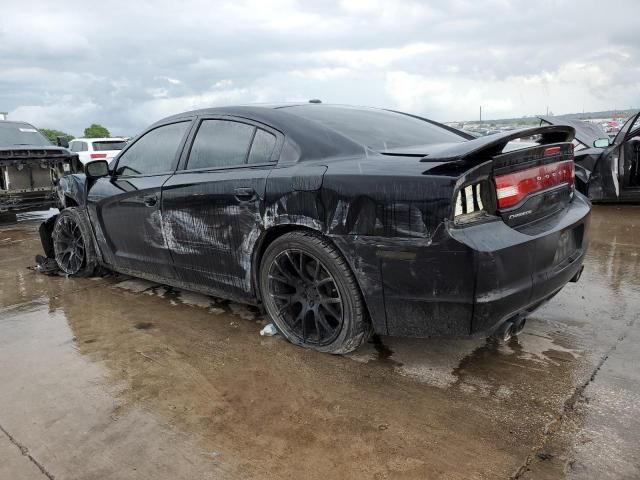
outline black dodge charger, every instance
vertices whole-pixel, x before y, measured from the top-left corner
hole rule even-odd
[[[586,248],[590,203],[574,189],[573,128],[566,126],[542,126],[475,139],[462,132],[418,116],[387,110],[313,103],[204,109],[176,115],[155,123],[130,143],[109,165],[102,160],[87,164],[85,173],[68,175],[58,183],[62,211],[52,223],[53,257],[67,274],[90,275],[98,267],[212,295],[262,306],[288,341],[324,352],[343,353],[356,349],[371,333],[405,336],[495,335],[505,338],[522,330],[527,315],[580,275]]]

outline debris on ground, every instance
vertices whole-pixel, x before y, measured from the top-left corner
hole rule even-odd
[[[58,265],[55,259],[45,257],[41,255],[36,255],[35,260],[36,264],[32,269],[36,271],[48,275],[57,275],[59,271]]]
[[[262,336],[274,336],[279,334],[279,333],[276,327],[273,323],[266,325],[260,332],[261,337]]]

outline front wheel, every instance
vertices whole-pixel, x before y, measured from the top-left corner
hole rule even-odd
[[[56,262],[61,270],[68,275],[85,276],[92,276],[97,268],[97,259],[88,221],[83,211],[75,207],[71,207],[61,211],[56,220],[52,231],[53,247]]]
[[[368,337],[372,327],[367,319],[364,303],[353,273],[338,250],[321,236],[308,232],[290,232],[278,238],[268,246],[263,256],[260,268],[260,288],[262,299],[268,314],[281,332],[291,343],[328,353],[341,354],[356,350]]]

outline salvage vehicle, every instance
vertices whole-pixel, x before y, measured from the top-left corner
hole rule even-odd
[[[597,125],[591,124],[578,120],[571,120],[558,117],[540,117],[541,124],[553,125],[557,124],[574,126],[576,133],[575,140],[576,188],[595,202],[640,202],[640,112],[629,118],[611,142],[606,133]]]
[[[0,214],[10,214],[38,210],[46,210],[57,205],[56,189],[54,184],[60,176],[70,169],[75,157],[66,149],[54,146],[38,130],[28,123],[2,120],[0,124]]]
[[[217,108],[186,112],[157,122],[129,143],[111,164],[98,159],[85,165],[85,174],[71,174],[60,180],[59,193],[64,207],[52,227],[53,254],[61,270],[72,275],[91,275],[99,266],[153,281],[263,307],[280,332],[291,342],[324,352],[343,353],[356,349],[373,331],[381,335],[426,336],[496,335],[504,340],[520,332],[528,315],[580,275],[586,250],[590,202],[574,190],[573,128],[566,126],[535,127],[477,138],[425,118],[393,111],[315,103]],[[511,142],[534,136],[536,144]]]

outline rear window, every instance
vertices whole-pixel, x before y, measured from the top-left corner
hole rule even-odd
[[[346,136],[359,143],[378,151],[384,151],[413,146],[443,143],[463,142],[467,140],[459,135],[436,125],[407,115],[381,110],[363,108],[339,107],[324,105],[304,105],[286,108],[288,112],[322,124]]]
[[[8,122],[7,123],[0,121],[0,147],[21,146],[37,146],[42,147],[51,145],[48,139],[42,135],[39,131],[32,126],[27,124]]]
[[[127,142],[121,141],[97,141],[93,143],[93,151],[97,151],[122,150],[125,146]]]

